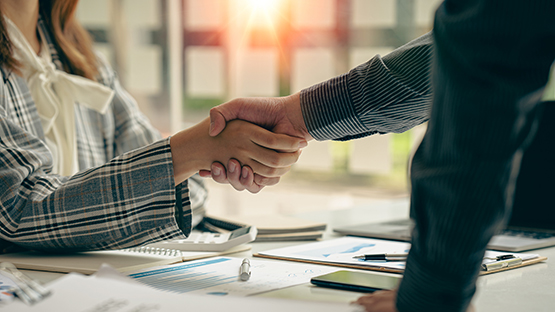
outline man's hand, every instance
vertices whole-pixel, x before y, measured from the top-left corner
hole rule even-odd
[[[373,293],[359,298],[352,303],[358,304],[364,307],[366,312],[397,312],[396,305],[397,290],[387,290],[383,291],[377,291]],[[475,312],[474,306],[472,304],[467,308],[467,312]]]
[[[300,104],[300,95],[298,93],[287,97],[275,98],[239,98],[220,105],[211,109],[210,114],[211,123],[209,132],[212,137],[218,134],[225,128],[227,122],[236,119],[242,119],[260,125],[271,131],[305,139],[306,141],[301,141],[300,148],[306,147],[308,141],[313,139],[308,132],[302,114]],[[279,178],[268,178],[254,173],[250,167],[243,167],[235,160],[230,160],[226,167],[220,163],[213,163],[210,171],[206,170],[202,170],[198,173],[203,177],[212,177],[217,183],[228,183],[238,190],[247,190],[252,193],[257,193],[265,186],[275,185],[279,182]]]
[[[256,124],[274,132],[302,138],[308,141],[313,139],[308,132],[302,114],[300,104],[300,93],[289,96],[277,98],[241,98],[235,99],[215,107],[210,110],[210,121],[211,121],[209,134],[214,137],[221,132],[225,127],[227,122],[236,119],[241,119]]]
[[[230,183],[236,190],[240,191],[247,190],[252,193],[256,194],[265,186],[269,186],[277,184],[281,178],[275,177],[270,178],[261,176],[253,173],[252,169],[248,166],[241,167],[241,164],[236,159],[230,159],[227,165],[227,170],[221,163],[217,162],[212,163],[210,171],[206,170],[201,170],[199,173],[201,177],[212,177],[216,182],[224,184]]]
[[[396,302],[397,290],[386,290],[384,291],[377,291],[369,295],[363,296],[357,299],[354,303],[358,304],[364,307],[366,312],[397,312],[396,306]]]

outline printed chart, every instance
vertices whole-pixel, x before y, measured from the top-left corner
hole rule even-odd
[[[158,289],[174,293],[187,293],[222,296],[228,295],[245,296],[309,282],[311,277],[329,273],[338,269],[322,266],[283,262],[256,260],[251,260],[251,278],[247,281],[240,281],[239,276],[239,268],[243,259],[224,257],[214,258],[146,269],[130,273],[129,276],[142,283]]]

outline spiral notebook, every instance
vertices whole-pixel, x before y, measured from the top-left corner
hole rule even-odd
[[[327,225],[324,223],[309,221],[297,218],[279,215],[247,215],[245,216],[228,216],[224,217],[206,216],[199,225],[206,231],[219,232],[231,231],[241,227],[250,226],[256,226],[258,233],[254,242],[289,241],[293,241],[314,240],[321,239],[325,230]]]
[[[165,265],[228,254],[249,250],[252,247],[248,245],[240,245],[221,252],[185,252],[174,250],[166,251],[162,253],[161,250],[140,248],[123,250],[82,252],[67,254],[50,254],[31,251],[27,252],[6,254],[0,255],[0,262],[10,262],[15,265],[18,269],[25,269],[63,273],[76,272],[84,274],[94,274],[100,267],[104,263],[108,264],[121,272],[133,271],[155,266]]]

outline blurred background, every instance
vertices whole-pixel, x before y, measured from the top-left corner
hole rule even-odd
[[[196,123],[206,117],[210,108],[236,97],[265,96],[284,96],[346,72],[377,54],[383,55],[432,29],[434,11],[442,0],[80,0],[76,16],[94,38],[95,46],[114,66],[124,86],[137,100],[141,109],[161,132],[168,135]],[[290,214],[326,209],[339,209],[408,197],[407,166],[409,157],[420,141],[425,130],[423,125],[402,134],[377,135],[349,142],[311,142],[303,152],[299,161],[277,186],[268,187],[256,195],[234,191],[231,187],[206,180],[212,197],[208,205],[209,212],[224,215],[256,212]]]

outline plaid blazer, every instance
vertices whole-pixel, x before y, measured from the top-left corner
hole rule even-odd
[[[135,101],[121,86],[115,73],[104,59],[99,57],[99,74],[98,81],[114,90],[115,95],[108,112],[103,115],[75,102],[75,119],[79,166],[80,173],[68,177],[51,174],[53,157],[45,142],[45,138],[37,110],[24,79],[1,68],[3,82],[0,88],[0,247],[13,243],[28,248],[53,251],[114,249],[130,247],[168,238],[183,238],[189,234],[192,224],[192,201],[196,210],[201,211],[207,194],[200,179],[195,177],[179,185],[174,185],[173,170],[169,138],[163,139],[139,110]],[[52,60],[59,69],[63,68],[56,51],[57,47],[49,37],[44,23],[39,19],[39,26],[46,35],[52,55]]]

